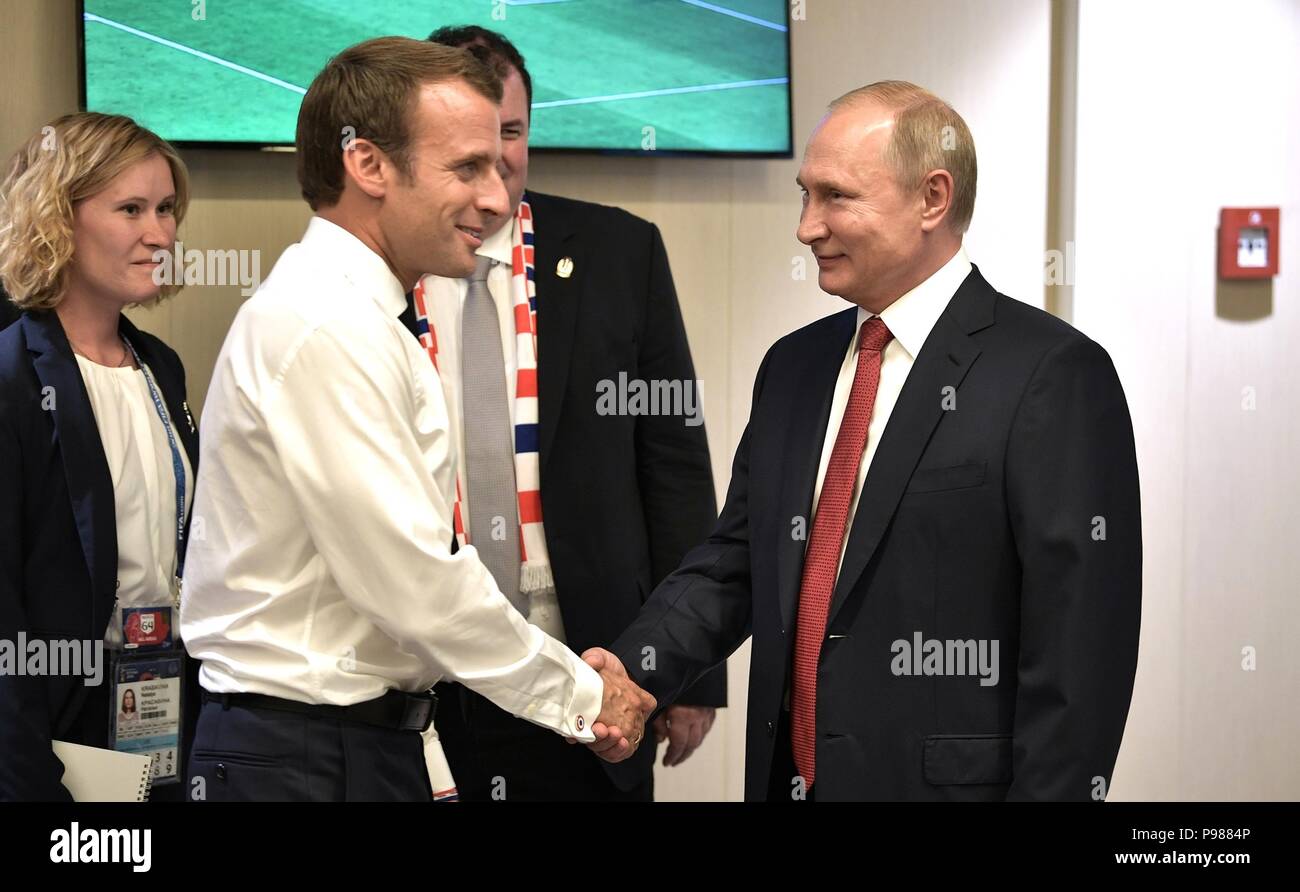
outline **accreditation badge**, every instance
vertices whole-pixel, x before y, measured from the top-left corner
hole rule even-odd
[[[182,723],[182,697],[185,653],[175,648],[170,607],[123,609],[123,652],[116,656],[112,672],[111,721],[111,745],[114,750],[150,756],[152,783],[158,785],[180,782],[182,767],[180,739]]]

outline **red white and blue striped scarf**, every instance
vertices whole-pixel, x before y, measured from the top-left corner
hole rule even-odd
[[[531,209],[526,199],[521,201],[515,218],[512,242],[512,271],[511,290],[516,342],[516,364],[514,398],[515,439],[515,471],[520,523],[521,571],[520,592],[528,596],[555,588],[543,530],[540,481],[536,328],[536,299],[534,241]],[[426,299],[423,277],[413,291],[417,323],[417,334],[436,370],[438,366],[438,339]],[[458,463],[456,500],[453,511],[454,532],[460,545],[470,544],[464,519],[466,483],[464,477],[465,461]]]

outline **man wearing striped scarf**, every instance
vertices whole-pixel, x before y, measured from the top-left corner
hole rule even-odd
[[[503,79],[501,171],[513,214],[484,232],[476,273],[464,281],[426,275],[414,290],[407,320],[439,371],[462,457],[454,524],[459,545],[472,543],[521,614],[577,652],[611,641],[631,622],[654,587],[709,530],[717,514],[707,442],[695,401],[694,416],[602,413],[596,400],[602,383],[627,379],[662,381],[695,393],[697,384],[664,248],[656,227],[619,209],[525,191],[531,82],[521,55],[502,35],[477,27],[443,28],[429,37],[433,42],[470,48]],[[459,685],[448,685],[437,724],[462,800],[651,800],[655,747],[644,747],[622,763],[607,764],[583,747],[570,747]],[[677,765],[699,747],[727,693],[723,666],[661,712],[654,725],[659,740],[669,740],[664,764]]]

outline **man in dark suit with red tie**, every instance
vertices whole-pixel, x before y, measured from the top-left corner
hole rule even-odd
[[[770,349],[757,374],[749,423],[737,449],[726,504],[711,535],[657,589],[635,622],[595,662],[621,660],[635,681],[665,704],[752,635],[745,794],[749,800],[1095,800],[1105,798],[1125,724],[1135,671],[1140,614],[1141,548],[1138,480],[1131,422],[1122,388],[1106,351],[1064,322],[995,291],[966,257],[961,241],[974,209],[976,170],[974,143],[961,116],[936,96],[909,83],[881,81],[835,101],[809,141],[798,181],[804,195],[798,235],[817,257],[820,287],[856,305],[784,337]]]

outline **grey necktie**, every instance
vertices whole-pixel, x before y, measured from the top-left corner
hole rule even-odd
[[[499,587],[515,607],[527,616],[528,604],[520,595],[520,558],[518,504],[514,465],[514,442],[511,404],[507,393],[505,369],[498,312],[486,282],[493,260],[480,255],[470,280],[462,318],[462,393],[470,544],[475,546],[480,558],[493,575]]]

